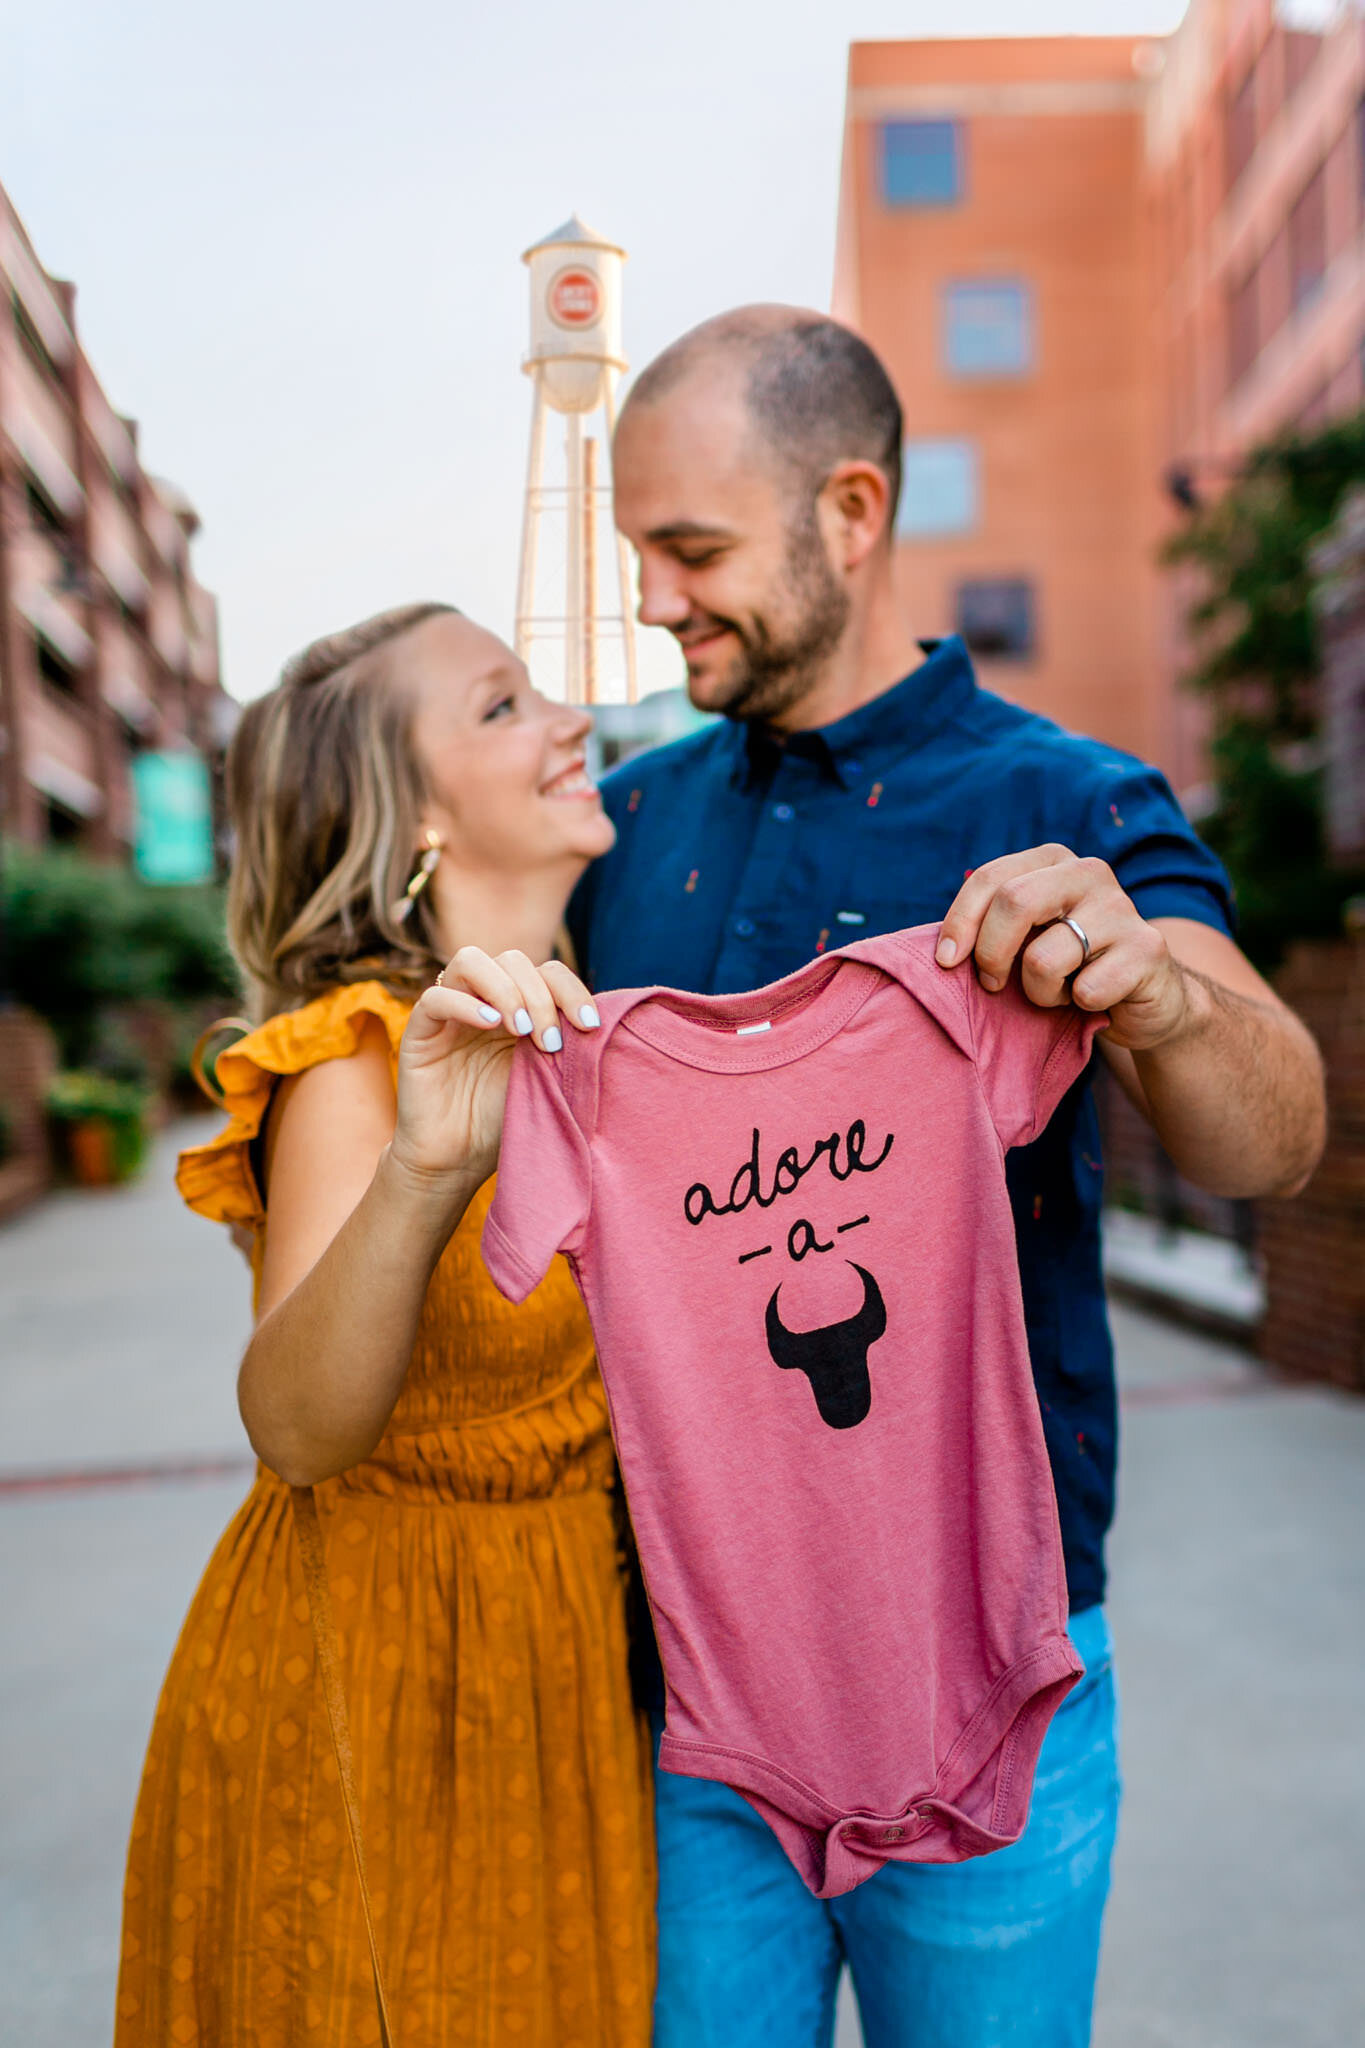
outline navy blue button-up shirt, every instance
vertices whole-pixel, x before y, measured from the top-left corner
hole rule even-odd
[[[1052,841],[1106,861],[1144,917],[1181,916],[1231,931],[1232,897],[1224,870],[1187,824],[1164,777],[1154,769],[979,688],[961,640],[939,642],[922,665],[889,691],[830,726],[777,739],[765,729],[722,721],[628,762],[603,781],[603,797],[619,831],[616,846],[582,878],[568,918],[581,966],[596,989],[663,984],[705,994],[743,991],[783,977],[830,947],[943,917],[967,874],[990,859]],[[1100,1265],[1101,1147],[1089,1078],[1074,1086],[1041,1138],[1006,1159],[1030,1349],[1056,1490],[1073,1612],[1104,1595],[1104,1537],[1114,1510],[1116,1392]]]

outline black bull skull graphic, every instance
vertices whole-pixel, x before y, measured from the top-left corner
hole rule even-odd
[[[778,1304],[780,1286],[772,1295],[766,1310],[766,1334],[769,1353],[779,1368],[800,1370],[809,1378],[821,1420],[835,1430],[855,1427],[867,1417],[871,1402],[871,1383],[867,1357],[871,1347],[886,1331],[887,1319],[883,1297],[872,1274],[850,1261],[863,1283],[863,1303],[851,1317],[804,1333],[787,1329],[781,1320]]]

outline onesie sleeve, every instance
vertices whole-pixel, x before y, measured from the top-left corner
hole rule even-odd
[[[1084,1012],[1071,1004],[1055,1009],[1040,1008],[1027,999],[1014,976],[1004,990],[992,995],[982,989],[970,964],[957,971],[966,1002],[978,1075],[1000,1140],[1007,1149],[1033,1141],[1045,1128],[1060,1100],[1087,1067],[1096,1032],[1108,1023],[1107,1015]]]
[[[577,1250],[590,1208],[591,1159],[588,1146],[564,1096],[560,1055],[544,1054],[526,1040],[516,1047],[510,1076],[494,1198],[485,1222],[482,1243],[485,1265],[500,1292],[514,1302],[522,1302],[544,1278],[556,1252]]]

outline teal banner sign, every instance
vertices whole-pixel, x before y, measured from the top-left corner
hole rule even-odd
[[[134,757],[131,770],[136,813],[135,868],[149,882],[171,884],[199,883],[213,878],[214,856],[210,778],[207,765],[198,754],[187,752],[147,752]]]

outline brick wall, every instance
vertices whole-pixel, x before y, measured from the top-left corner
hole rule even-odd
[[[1258,1204],[1259,1236],[1267,1289],[1267,1311],[1259,1345],[1266,1360],[1284,1373],[1365,1391],[1365,928],[1338,942],[1303,944],[1292,951],[1276,982],[1280,993],[1310,1027],[1323,1050],[1327,1072],[1329,1135],[1325,1156],[1309,1187],[1293,1201]]]
[[[43,1103],[57,1063],[54,1037],[46,1024],[34,1014],[16,1006],[0,1008],[0,1100],[10,1127],[11,1150],[8,1159],[0,1162],[0,1220],[23,1207],[46,1189],[52,1175]]]
[[[1247,1205],[1201,1190],[1178,1173],[1146,1118],[1134,1107],[1107,1069],[1099,1062],[1096,1083],[1105,1169],[1105,1196],[1107,1204],[1139,1212],[1171,1228],[1186,1228],[1247,1243],[1251,1235]]]

